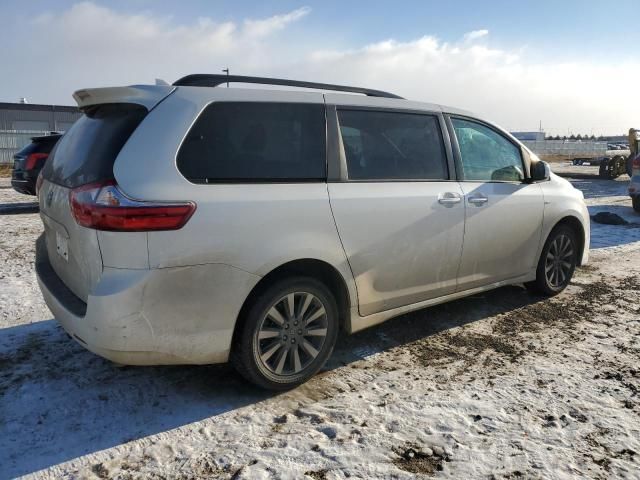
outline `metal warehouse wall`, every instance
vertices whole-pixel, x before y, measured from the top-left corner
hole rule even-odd
[[[66,131],[81,116],[81,112],[75,107],[50,105],[10,103],[0,103],[0,164],[12,163],[14,154],[30,141],[30,137],[46,134],[52,131]]]
[[[535,153],[541,155],[564,155],[568,157],[574,157],[583,156],[587,157],[604,156],[607,152],[607,142],[577,142],[557,140],[545,140],[543,141],[524,141],[522,142]]]

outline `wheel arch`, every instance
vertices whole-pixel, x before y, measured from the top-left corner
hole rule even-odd
[[[347,283],[343,276],[337,269],[327,262],[311,258],[306,258],[289,261],[274,268],[260,279],[247,296],[240,310],[235,324],[231,348],[235,345],[237,335],[246,317],[247,312],[257,296],[274,283],[285,278],[296,276],[306,276],[320,281],[329,289],[336,299],[339,315],[339,324],[342,331],[351,332],[350,312],[351,300]]]

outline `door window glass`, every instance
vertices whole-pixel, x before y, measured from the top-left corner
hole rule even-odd
[[[401,179],[442,180],[448,177],[444,146],[437,116],[420,114],[356,110],[338,110],[340,127],[347,163],[349,179],[368,180]]]
[[[460,149],[464,180],[491,181],[524,181],[524,173],[521,152],[517,146],[495,131],[488,127],[478,123],[463,119],[453,118],[452,121]]]

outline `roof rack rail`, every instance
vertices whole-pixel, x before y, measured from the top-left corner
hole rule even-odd
[[[403,99],[404,98],[388,92],[358,87],[354,87],[330,84],[274,78],[216,74],[192,74],[181,78],[173,83],[173,86],[188,86],[215,87],[227,83],[244,83],[270,85],[277,85],[306,88],[336,91],[363,94],[368,96],[388,98]]]

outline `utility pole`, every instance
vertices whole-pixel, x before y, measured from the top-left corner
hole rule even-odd
[[[229,69],[228,67],[224,69],[222,69],[223,74],[224,73],[226,73],[227,77],[229,77]],[[227,88],[229,88],[229,83],[227,80]]]

